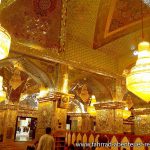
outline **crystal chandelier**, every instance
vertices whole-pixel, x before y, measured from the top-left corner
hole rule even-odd
[[[4,58],[8,57],[10,46],[11,42],[11,38],[7,31],[2,27],[1,26],[0,24],[0,60],[4,59]]]
[[[130,74],[128,75],[127,76],[126,81],[127,89],[145,101],[148,102],[150,101],[150,43],[145,41],[140,43],[139,42],[138,49],[139,53],[138,54],[138,58],[136,62],[136,64],[131,70]]]

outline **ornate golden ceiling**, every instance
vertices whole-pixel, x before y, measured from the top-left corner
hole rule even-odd
[[[75,0],[6,0],[2,0],[2,4],[0,7],[0,22],[8,31],[12,37],[11,51],[19,53],[53,61],[78,66],[81,68],[85,68],[94,72],[104,74],[121,74],[123,69],[135,61],[135,58],[132,57],[131,46],[134,45],[136,47],[141,38],[141,0]],[[150,8],[143,3],[144,17],[144,27],[148,27],[150,23],[149,16],[150,12]],[[145,36],[148,41],[149,39],[150,28],[145,29]],[[63,53],[56,53],[61,51]]]
[[[1,17],[1,23],[4,28],[6,28],[11,35],[14,41],[15,40],[15,38],[17,43],[21,43],[27,46],[28,47],[32,46],[46,48],[60,49],[61,45],[60,46],[61,26],[61,8],[62,4],[61,0],[16,0],[12,5],[11,1],[4,1],[6,0],[2,1],[2,5],[4,3],[8,6],[2,9],[0,19]]]
[[[102,6],[99,9],[96,26],[94,39],[94,45],[93,43],[94,48],[97,48],[102,46],[118,38],[135,31],[141,29],[141,0],[115,0],[111,1],[111,0],[106,0],[105,2],[107,1],[107,4],[103,4],[102,1],[100,2]],[[150,24],[149,18],[150,12],[150,7],[143,3],[143,16],[145,20],[147,23],[146,25]],[[103,19],[103,23],[99,23],[102,21]]]

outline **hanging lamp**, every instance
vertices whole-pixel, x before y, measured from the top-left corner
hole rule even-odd
[[[130,72],[127,76],[126,79],[126,83],[127,89],[139,97],[143,100],[147,102],[149,102],[150,100],[150,43],[146,41],[143,41],[139,43],[138,48],[138,58],[136,62],[136,65],[132,68]],[[141,5],[142,23],[142,37],[144,40],[143,31],[143,15],[142,11],[143,11],[142,7],[142,3],[141,1]]]

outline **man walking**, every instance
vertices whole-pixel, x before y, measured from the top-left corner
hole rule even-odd
[[[42,136],[41,137],[38,144],[37,150],[55,150],[55,145],[53,136],[51,134],[51,128],[47,127],[49,128],[46,128],[46,134],[45,134]]]

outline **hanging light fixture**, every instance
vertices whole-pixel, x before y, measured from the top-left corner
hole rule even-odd
[[[127,89],[139,97],[143,100],[147,102],[149,102],[150,100],[150,43],[145,41],[144,41],[140,43],[139,42],[138,49],[138,58],[136,62],[136,64],[131,70],[130,74],[128,76],[127,74],[126,83]],[[143,31],[143,22],[142,3],[141,1],[141,5],[142,23],[142,37],[144,40]]]
[[[4,58],[8,57],[10,46],[11,42],[11,38],[8,32],[0,25],[0,60],[4,59]],[[1,0],[0,0],[0,4],[1,4]]]
[[[92,95],[91,100],[90,106],[88,106],[87,111],[91,116],[96,116],[96,111],[94,105],[96,103],[96,99],[94,95]]]
[[[7,92],[3,91],[3,86],[2,88],[3,82],[3,78],[4,77],[0,76],[0,102],[4,102],[2,101],[6,100],[6,93]]]

